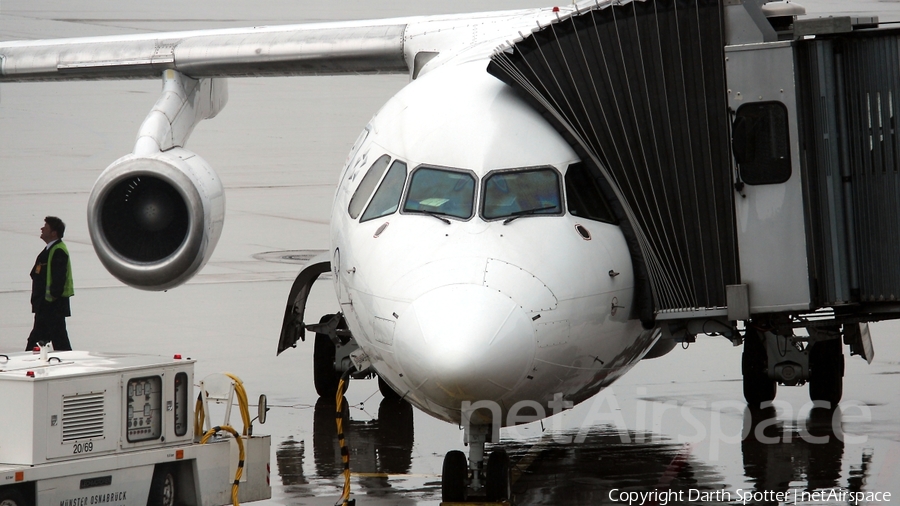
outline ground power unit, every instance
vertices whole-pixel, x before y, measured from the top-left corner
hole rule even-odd
[[[239,379],[201,383],[201,400],[195,412],[193,359],[76,351],[44,351],[0,354],[0,494],[0,502],[5,506],[174,505],[199,506],[232,504],[234,491],[240,503],[271,498],[269,479],[270,437],[223,430],[203,430],[199,415],[208,414],[207,400],[236,398],[233,391],[243,391]]]

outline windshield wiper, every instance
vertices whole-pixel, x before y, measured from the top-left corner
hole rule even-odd
[[[444,217],[447,213],[444,213],[422,210],[415,211],[435,218],[449,225],[452,224],[450,220]]]
[[[542,211],[555,209],[559,206],[554,205],[550,206],[521,210],[511,213],[511,215],[503,221],[503,226],[508,224],[516,219],[526,215],[532,215]]]

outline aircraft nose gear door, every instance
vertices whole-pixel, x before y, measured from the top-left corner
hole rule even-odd
[[[307,300],[312,286],[321,274],[327,272],[331,269],[331,265],[327,258],[328,252],[313,258],[298,275],[293,284],[288,297],[277,352],[279,354],[288,348],[295,347],[298,340],[305,340],[306,325],[304,319]]]

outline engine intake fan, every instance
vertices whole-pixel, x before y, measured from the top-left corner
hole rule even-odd
[[[221,180],[202,158],[183,148],[173,149],[148,156],[128,155],[116,161],[103,172],[93,188],[88,206],[88,223],[95,251],[106,269],[125,284],[145,290],[163,290],[182,284],[193,276],[209,259],[221,233],[224,216],[224,194]]]

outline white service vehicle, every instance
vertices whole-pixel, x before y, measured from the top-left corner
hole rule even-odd
[[[180,505],[191,506],[232,504],[235,490],[240,503],[271,498],[269,479],[270,437],[252,435],[241,381],[229,375],[212,375],[200,382],[201,400],[195,413],[193,402],[194,360],[141,355],[68,351],[55,352],[44,349],[39,353],[21,352],[0,355],[0,506]],[[225,424],[209,429],[207,400],[227,400]],[[232,400],[236,394],[241,403],[245,435],[227,427]],[[265,402],[261,395],[260,423],[264,422]],[[198,435],[205,420],[206,429],[202,438]]]

